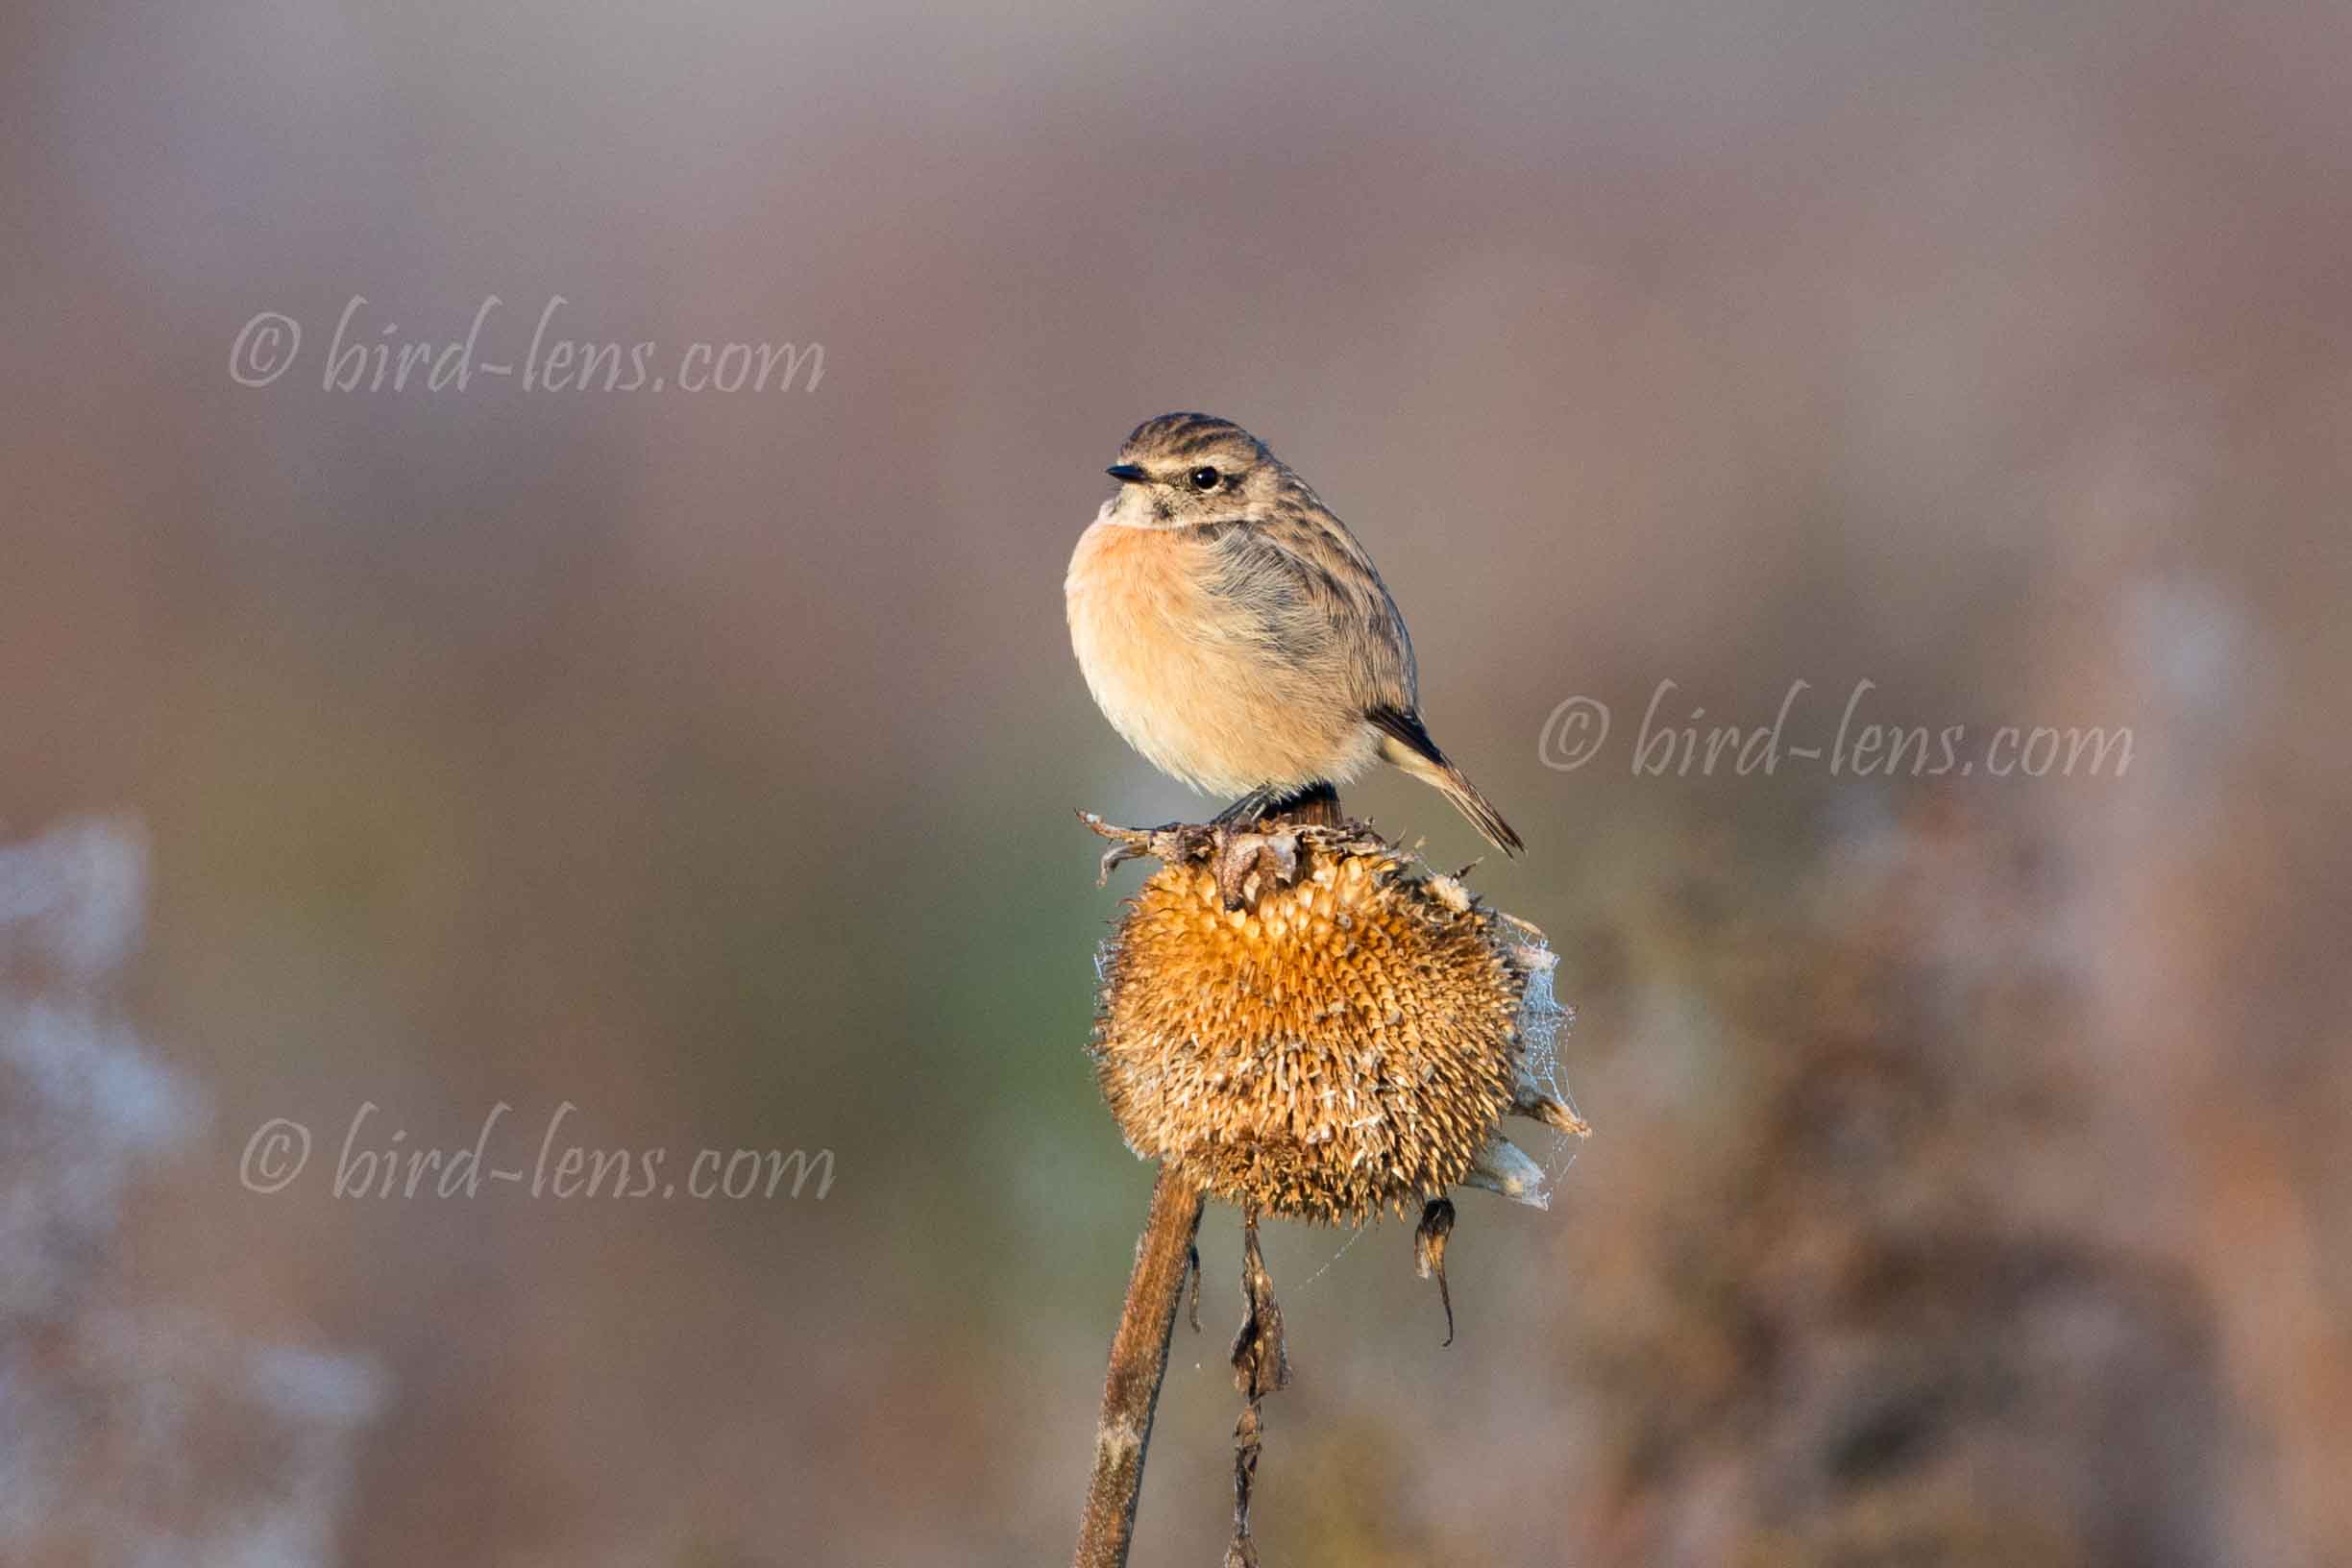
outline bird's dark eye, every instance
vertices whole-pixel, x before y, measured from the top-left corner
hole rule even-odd
[[[1220,481],[1220,472],[1213,467],[1205,466],[1194,469],[1189,476],[1189,481],[1195,489],[1204,492],[1214,489]]]

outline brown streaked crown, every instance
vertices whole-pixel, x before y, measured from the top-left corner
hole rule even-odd
[[[1118,458],[1158,474],[1162,469],[1222,462],[1222,466],[1246,467],[1271,458],[1263,444],[1239,426],[1228,420],[1203,413],[1180,411],[1160,415],[1139,425],[1123,442]]]

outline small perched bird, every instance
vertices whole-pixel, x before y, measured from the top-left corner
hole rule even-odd
[[[1175,412],[1144,422],[1126,440],[1109,473],[1120,485],[1078,542],[1065,586],[1074,649],[1092,696],[1120,735],[1157,768],[1209,794],[1239,796],[1217,820],[1247,822],[1328,795],[1382,758],[1437,788],[1496,847],[1516,856],[1522,840],[1430,736],[1418,712],[1416,661],[1401,614],[1363,547],[1303,479],[1241,427],[1202,413]]]

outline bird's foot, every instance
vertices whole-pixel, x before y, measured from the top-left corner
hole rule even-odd
[[[1213,819],[1213,824],[1251,829],[1268,821],[1299,825],[1339,825],[1342,821],[1336,789],[1326,781],[1294,788],[1262,785],[1237,799]]]
[[[1210,825],[1228,827],[1253,827],[1281,802],[1284,793],[1271,786],[1260,786],[1239,797],[1213,818]]]

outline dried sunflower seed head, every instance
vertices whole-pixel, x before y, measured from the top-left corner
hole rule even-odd
[[[1302,827],[1283,835],[1283,856],[1252,861],[1239,909],[1230,846],[1205,829],[1129,835],[1137,851],[1164,861],[1138,894],[1102,957],[1104,984],[1092,1048],[1101,1087],[1129,1144],[1246,1211],[1351,1224],[1383,1213],[1409,1213],[1465,1181],[1540,1203],[1541,1170],[1496,1135],[1501,1118],[1513,1111],[1580,1134],[1584,1124],[1544,1087],[1529,1054],[1557,1027],[1549,983],[1553,958],[1535,927],[1487,909],[1455,878],[1418,873],[1406,853],[1356,823],[1340,828]]]

